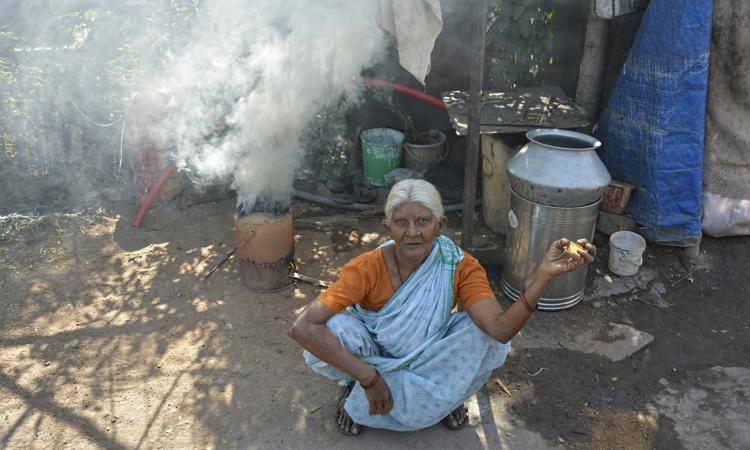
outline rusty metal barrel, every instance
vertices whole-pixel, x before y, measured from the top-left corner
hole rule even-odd
[[[236,256],[239,260],[240,276],[243,285],[255,292],[274,292],[282,290],[292,285],[293,281],[289,276],[292,269],[294,254],[294,236],[293,223],[291,211],[287,210],[284,214],[277,215],[260,212],[245,214],[238,213],[235,217],[234,226],[235,245],[237,246]]]

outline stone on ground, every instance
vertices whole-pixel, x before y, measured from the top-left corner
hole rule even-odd
[[[613,361],[619,361],[635,353],[649,344],[654,340],[654,337],[648,333],[644,332],[623,324],[614,323],[610,323],[600,328],[588,331],[579,336],[572,342],[565,344],[566,348],[587,353],[595,353],[606,357]]]

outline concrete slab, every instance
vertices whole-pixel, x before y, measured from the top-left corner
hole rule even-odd
[[[559,312],[539,313],[534,315],[533,319],[528,321],[524,327],[512,341],[513,350],[521,350],[534,348],[553,349],[570,348],[577,337],[591,330],[598,330],[607,324],[607,320],[577,314],[575,308],[570,310]]]
[[[519,351],[529,348],[563,349],[601,355],[613,361],[619,361],[637,352],[651,343],[655,339],[651,334],[641,331],[627,325],[603,321],[586,321],[570,312],[572,314],[561,321],[559,314],[539,314],[533,320],[528,322],[524,329],[513,340],[513,350]]]
[[[655,278],[655,274],[653,270],[646,268],[641,268],[636,275],[629,277],[621,277],[603,273],[598,274],[602,276],[595,277],[590,287],[584,297],[584,300],[597,300],[614,296],[628,293],[637,289],[642,290],[647,288],[649,283]]]
[[[750,449],[750,388],[750,368],[740,367],[722,367],[716,366],[701,372],[695,379],[686,384],[673,384],[664,379],[659,381],[666,387],[656,398],[658,412],[672,419],[677,433],[685,449],[717,449],[721,448],[738,449]]]
[[[610,322],[605,326],[598,329],[590,330],[579,336],[571,343],[566,344],[565,347],[574,350],[602,355],[613,361],[619,361],[635,353],[649,344],[654,340],[654,337],[648,333],[636,329],[627,325]]]

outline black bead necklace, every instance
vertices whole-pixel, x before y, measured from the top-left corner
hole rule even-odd
[[[394,252],[394,257],[396,264],[397,272],[399,276],[400,281],[403,285],[404,279],[404,278],[401,272],[399,263],[397,255],[395,251]]]

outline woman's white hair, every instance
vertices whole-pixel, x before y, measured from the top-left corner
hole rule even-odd
[[[397,182],[392,188],[388,196],[385,206],[385,215],[386,221],[390,221],[394,209],[404,203],[412,201],[417,202],[421,204],[430,210],[437,220],[441,220],[444,215],[444,211],[440,194],[433,184],[421,179],[408,179]]]

